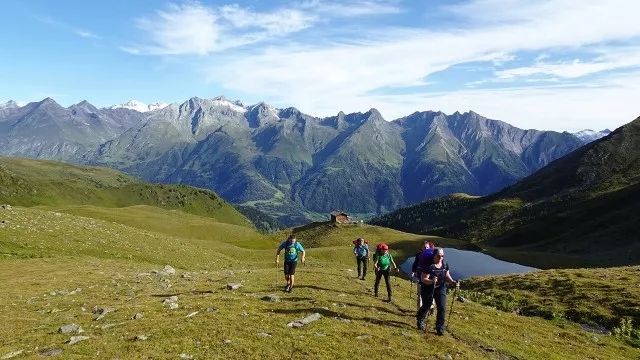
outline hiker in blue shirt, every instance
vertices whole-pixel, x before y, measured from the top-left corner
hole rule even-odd
[[[294,277],[298,259],[298,252],[302,252],[301,262],[305,264],[305,251],[301,244],[297,242],[295,235],[291,234],[286,241],[280,244],[276,254],[276,265],[279,266],[279,258],[281,250],[285,249],[284,260],[284,272],[287,283],[284,288],[284,291],[291,293],[294,282]]]
[[[358,238],[353,252],[356,257],[358,273],[358,278],[364,281],[367,273],[367,266],[369,259],[369,250],[368,246],[363,238]],[[361,270],[361,264],[362,266],[362,273]]]

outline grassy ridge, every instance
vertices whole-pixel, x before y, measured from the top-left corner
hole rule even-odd
[[[612,132],[609,136],[587,145],[552,163],[518,183],[495,194],[480,198],[466,198],[454,196],[431,200],[409,208],[404,208],[376,219],[370,223],[400,230],[464,239],[487,249],[496,249],[496,254],[526,253],[535,255],[525,260],[525,264],[543,268],[554,266],[568,267],[579,266],[589,267],[619,265],[632,265],[640,263],[640,229],[636,226],[640,221],[640,160],[640,118]],[[548,253],[565,256],[567,261],[547,263],[544,256]]]
[[[23,206],[46,205],[52,206],[79,205],[90,205],[104,207],[124,207],[136,205],[149,205],[169,209],[179,209],[192,214],[210,217],[220,222],[243,226],[251,226],[250,222],[232,206],[211,191],[183,185],[148,184],[115,170],[99,167],[69,165],[60,162],[25,159],[4,158],[0,157],[0,202]]]

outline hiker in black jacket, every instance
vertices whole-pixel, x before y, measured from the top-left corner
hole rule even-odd
[[[421,278],[422,286],[421,293],[423,305],[417,314],[417,326],[419,330],[425,330],[424,320],[429,308],[429,304],[435,299],[437,309],[436,326],[437,335],[443,335],[445,330],[444,326],[445,322],[447,285],[448,284],[459,286],[459,282],[452,279],[449,270],[448,264],[443,260],[444,256],[444,251],[440,248],[436,248],[434,252],[433,264],[428,269],[422,272]]]

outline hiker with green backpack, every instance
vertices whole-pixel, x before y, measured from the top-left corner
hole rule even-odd
[[[297,240],[294,234],[290,234],[287,240],[279,245],[276,255],[276,266],[279,267],[279,258],[281,250],[285,249],[284,260],[284,271],[286,283],[283,291],[291,293],[294,283],[295,272],[298,260],[298,252],[302,252],[301,262],[305,264],[305,251],[301,244]]]
[[[392,302],[392,290],[390,280],[390,271],[392,266],[398,272],[398,268],[395,263],[392,256],[389,252],[389,247],[385,244],[379,244],[373,257],[374,263],[374,268],[376,273],[376,277],[374,287],[374,291],[375,297],[378,297],[378,291],[380,280],[384,276],[386,286],[388,295],[388,302]]]

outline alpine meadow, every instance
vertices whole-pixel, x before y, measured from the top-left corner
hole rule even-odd
[[[375,0],[248,0],[92,1],[5,0],[0,19],[0,169],[0,359],[501,359],[640,359],[640,106],[640,27],[636,26],[640,2],[629,0],[463,0],[441,1]]]

